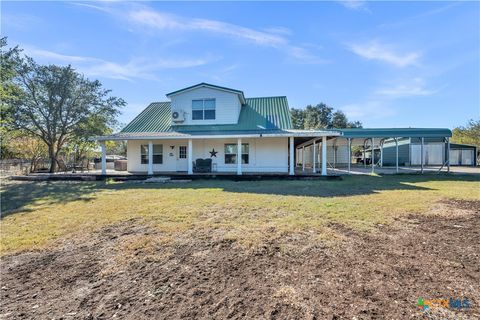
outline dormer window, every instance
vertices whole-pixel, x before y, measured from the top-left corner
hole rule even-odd
[[[215,111],[215,99],[199,99],[197,100],[192,100],[192,120],[215,120],[216,116]]]

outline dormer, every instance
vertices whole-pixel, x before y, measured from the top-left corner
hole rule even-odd
[[[165,95],[171,100],[172,120],[172,125],[196,125],[229,124],[237,124],[242,105],[246,104],[245,98],[242,91],[218,86],[206,83],[201,83],[196,85],[172,92]]]

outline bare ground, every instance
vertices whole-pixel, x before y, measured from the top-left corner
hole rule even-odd
[[[352,230],[340,225],[329,226],[342,237],[334,245],[312,240],[308,233],[300,233],[270,240],[253,248],[247,248],[225,237],[225,232],[220,229],[190,232],[172,239],[134,220],[108,227],[80,239],[67,239],[53,247],[42,251],[21,253],[3,257],[1,263],[1,292],[0,319],[157,319],[197,318],[212,319],[405,319],[426,317],[438,319],[480,319],[480,201],[451,201],[438,204],[437,210],[448,211],[448,216],[414,216],[400,220],[389,226],[379,226],[375,232],[365,233]],[[437,309],[426,315],[415,305],[419,297],[426,299],[468,298],[473,306],[467,311]]]

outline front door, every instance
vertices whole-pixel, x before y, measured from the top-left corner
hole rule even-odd
[[[187,155],[187,146],[179,146],[177,150],[177,171],[186,171],[188,170]]]

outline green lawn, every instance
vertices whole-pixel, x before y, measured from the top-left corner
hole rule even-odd
[[[135,223],[143,223],[160,229],[168,235],[195,229],[211,230],[222,230],[226,236],[249,245],[267,238],[297,232],[308,232],[321,239],[336,237],[334,232],[328,227],[330,223],[338,223],[361,230],[374,230],[375,225],[391,223],[395,217],[417,214],[432,214],[435,203],[442,199],[480,199],[480,183],[477,176],[409,175],[391,176],[349,176],[337,181],[310,180],[302,181],[266,181],[244,182],[222,181],[196,181],[189,183],[150,184],[132,183],[78,182],[52,182],[9,184],[2,186],[1,201],[2,209],[0,253],[43,247],[60,237],[82,234],[113,223],[135,219]]]

